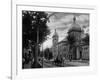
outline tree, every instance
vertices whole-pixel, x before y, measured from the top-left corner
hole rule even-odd
[[[43,43],[47,38],[47,35],[51,34],[50,33],[50,31],[46,24],[47,22],[47,18],[48,20],[47,15],[45,12],[33,11],[22,11],[22,38],[23,36],[22,40],[23,44],[23,48],[27,48],[29,45],[29,39],[32,43],[31,44],[35,46],[31,48],[34,50],[33,53],[35,59],[34,60],[35,63],[37,63],[37,60],[36,62],[38,54],[36,53],[39,53],[39,45]]]
[[[52,51],[49,50],[49,59],[52,59],[53,57]]]
[[[46,48],[44,51],[44,57],[47,59],[49,59],[49,48]]]
[[[86,35],[83,39],[84,42],[89,45],[89,34],[86,34]]]
[[[38,34],[39,38],[39,44],[43,43],[46,39],[46,36],[50,34],[50,31],[46,24],[47,22],[47,14],[44,12],[30,11],[22,11],[22,16],[23,14],[22,19],[22,23],[23,37],[23,45],[25,48],[28,44],[28,40],[29,40],[33,41],[34,45],[37,41],[37,31],[39,31],[39,36]]]

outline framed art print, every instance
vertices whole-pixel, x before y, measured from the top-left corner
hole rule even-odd
[[[32,2],[26,3],[27,2],[13,0],[12,3],[12,68],[11,72],[12,80],[20,80],[18,79],[24,80],[36,78],[41,77],[65,76],[72,75],[83,75],[93,73],[95,73],[96,69],[96,42],[96,33],[95,35],[96,29],[96,9],[93,7],[67,5],[57,4],[47,4],[43,3],[40,5],[36,3],[30,3]]]

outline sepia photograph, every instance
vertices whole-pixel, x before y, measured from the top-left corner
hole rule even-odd
[[[90,35],[89,31],[90,23],[89,24],[90,18],[90,14],[88,13],[79,13],[61,12],[43,11],[38,11],[22,10],[22,69],[27,69],[44,68],[48,68],[67,67],[74,67],[89,66],[90,62],[90,55],[89,51],[90,47]]]

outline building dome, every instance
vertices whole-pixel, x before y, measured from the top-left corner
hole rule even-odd
[[[76,31],[77,32],[81,32],[82,30],[79,24],[76,23],[76,17],[74,17],[73,20],[73,25],[72,23],[70,30],[69,28],[69,32]]]

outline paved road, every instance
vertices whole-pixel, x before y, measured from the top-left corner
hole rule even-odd
[[[64,67],[77,66],[89,66],[89,62],[87,61],[88,62],[84,61],[70,61],[72,62],[68,61],[65,61],[64,63]],[[51,63],[53,62],[47,61],[45,62],[44,63],[44,67],[60,67],[53,64]]]
[[[54,67],[58,67],[55,65],[51,63],[53,62],[50,61],[44,61],[43,66],[45,68]]]
[[[77,66],[89,66],[89,62],[87,61],[77,61],[73,60],[75,61],[65,61],[64,63],[64,67],[68,67]],[[46,59],[43,63],[43,68],[58,67],[60,67],[54,64],[50,61],[46,61]],[[27,64],[26,65],[25,63],[24,68],[31,68],[31,64],[29,63]],[[40,63],[42,67],[42,62],[40,62]]]

